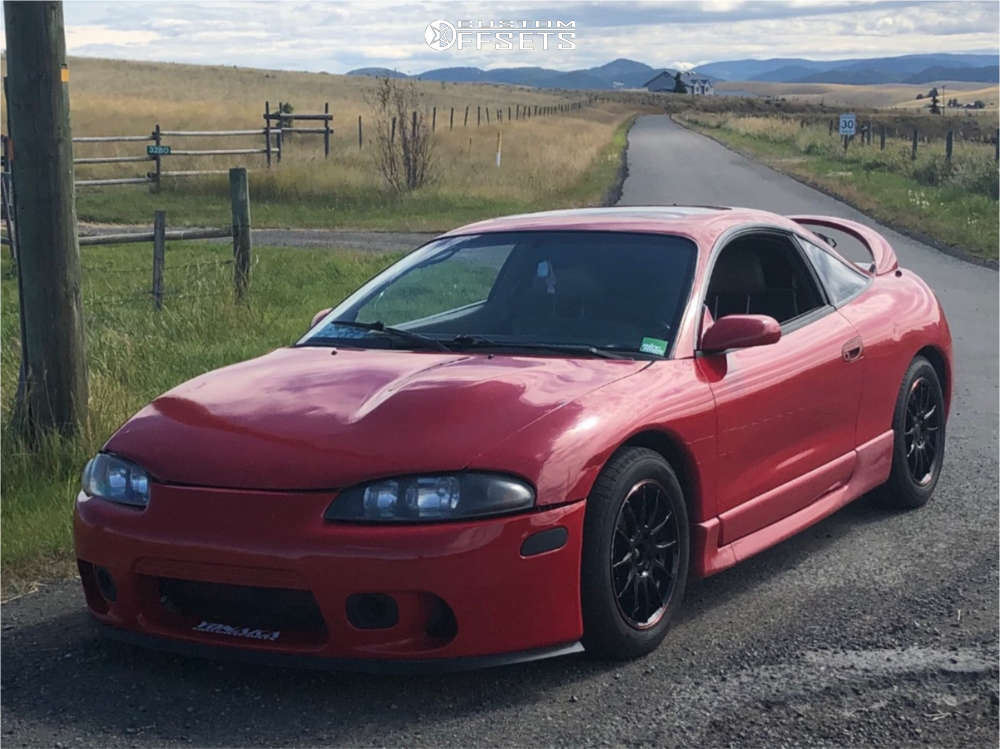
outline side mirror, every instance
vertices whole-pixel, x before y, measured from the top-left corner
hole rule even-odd
[[[772,344],[778,341],[782,335],[779,323],[772,317],[764,315],[741,314],[725,316],[719,319],[702,334],[701,350],[706,353],[718,353],[731,349],[739,349]]]
[[[330,312],[332,311],[332,308],[326,308],[316,313],[312,319],[310,326],[310,328],[314,327],[318,322]]]

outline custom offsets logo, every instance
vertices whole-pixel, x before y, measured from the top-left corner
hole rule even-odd
[[[453,22],[439,19],[431,22],[425,28],[424,39],[428,46],[437,51],[445,51],[450,49],[479,51],[492,49],[500,51],[521,50],[527,51],[546,50],[576,50],[576,21],[548,20],[461,20]]]

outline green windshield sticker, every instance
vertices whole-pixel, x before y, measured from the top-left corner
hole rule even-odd
[[[644,353],[654,354],[660,356],[664,356],[667,348],[667,341],[660,339],[648,337],[644,337],[641,342],[640,351]]]

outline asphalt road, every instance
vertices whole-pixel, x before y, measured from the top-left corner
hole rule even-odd
[[[464,674],[406,677],[304,672],[184,659],[103,641],[90,627],[76,584],[53,584],[3,607],[2,739],[5,746],[439,745],[628,743],[689,746],[876,745],[996,746],[997,728],[997,586],[998,520],[997,431],[997,273],[956,260],[883,228],[903,263],[923,274],[941,296],[954,333],[957,376],[945,471],[933,501],[921,511],[889,514],[864,498],[804,533],[722,574],[690,585],[684,611],[659,651],[629,664],[600,663],[577,657]],[[844,205],[657,117],[643,117],[632,131],[623,203],[708,202],[865,218]]]

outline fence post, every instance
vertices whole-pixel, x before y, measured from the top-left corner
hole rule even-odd
[[[245,167],[237,167],[229,169],[230,192],[231,196],[234,263],[234,289],[237,300],[243,299],[249,286],[251,269],[252,244],[250,227],[251,225],[247,171]]]
[[[828,131],[828,135],[832,137],[834,126],[834,122],[832,118],[828,123],[829,128]]]
[[[397,118],[393,116],[391,123],[390,144],[394,143],[394,139],[396,128],[396,122]]]
[[[264,116],[265,122],[265,142],[267,168],[271,168],[271,123],[270,116],[269,101],[265,101],[265,112]]]
[[[283,109],[282,103],[279,99],[277,112],[279,116],[277,121],[278,125],[276,139],[277,162],[280,163],[282,159],[283,141],[283,120],[281,116]]]
[[[435,132],[436,128],[436,107],[435,105],[432,109],[432,133]]]
[[[156,310],[162,309],[163,284],[163,276],[165,253],[165,211],[157,210],[154,214],[153,232],[154,236],[153,241],[152,293],[154,306]]]
[[[358,147],[360,151],[363,147],[362,118],[363,117],[359,113],[358,118]]]
[[[918,129],[914,128],[912,137],[912,141],[911,160],[916,160],[917,156],[918,142]]]
[[[331,132],[329,118],[324,118],[324,157],[328,159],[330,151],[330,136]],[[324,114],[329,114],[329,102],[325,102],[324,109]]]
[[[884,123],[880,125],[880,151],[885,151],[886,133],[886,127]]]
[[[948,130],[946,137],[946,160],[951,162],[953,147],[953,130]]]
[[[411,135],[411,139],[415,141],[416,140],[417,122],[417,112],[415,109],[412,113]]]
[[[486,115],[486,120],[488,127],[491,123],[490,122],[490,108],[486,107],[485,111]]]
[[[509,122],[512,118],[511,114],[512,110],[511,106],[509,104],[508,106],[508,120]]]
[[[996,134],[994,142],[995,146],[995,161],[1000,162],[1000,128],[998,128]]]
[[[449,127],[449,131],[453,130],[454,116],[454,107],[450,107]]]
[[[481,123],[481,105],[477,105],[477,128],[480,127]]]
[[[469,110],[469,106],[467,105],[466,104],[465,110],[463,127],[467,127],[468,125]]]
[[[161,156],[158,152],[155,156],[155,181],[151,188],[151,192],[157,193],[160,191],[161,181]],[[154,128],[153,135],[154,142],[157,147],[161,146],[161,129],[159,124],[157,123]]]

